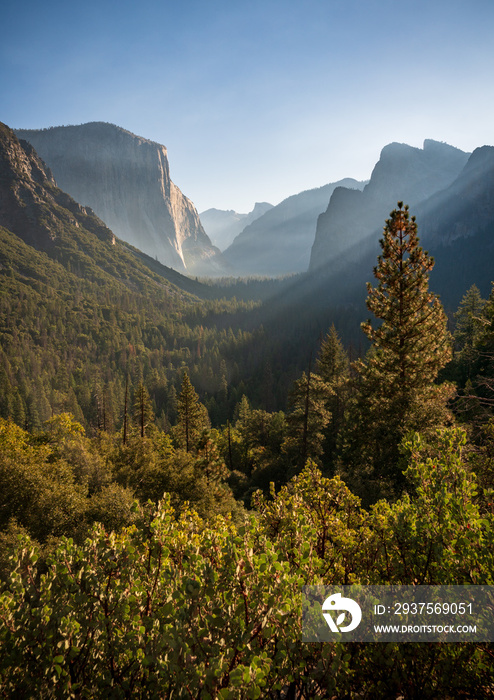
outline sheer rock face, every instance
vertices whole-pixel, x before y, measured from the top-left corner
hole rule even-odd
[[[213,247],[201,224],[193,203],[171,182],[166,148],[162,145],[137,136],[114,125],[95,122],[77,126],[56,127],[44,130],[18,130],[16,135],[30,142],[52,171],[60,187],[82,204],[90,206],[96,213],[119,237],[170,267],[195,274],[204,274],[222,266],[218,250]]]
[[[312,271],[336,261],[345,253],[364,240],[374,232],[382,232],[383,223],[400,200],[412,207],[430,197],[435,193],[448,187],[457,177],[467,162],[469,154],[443,143],[425,140],[423,150],[403,144],[391,143],[382,150],[379,162],[375,166],[370,180],[362,192],[339,188],[334,191],[326,211],[318,219],[315,239],[311,254],[310,267]]]
[[[4,124],[0,123],[0,225],[14,233],[27,243],[40,250],[48,250],[56,244],[57,237],[67,223],[75,227],[84,226],[102,240],[111,243],[115,241],[114,234],[98,219],[90,208],[81,206],[57,187],[55,180],[50,170],[36,152],[31,144],[17,138],[12,130]]]

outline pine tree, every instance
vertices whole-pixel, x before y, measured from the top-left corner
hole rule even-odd
[[[368,285],[367,307],[381,323],[374,328],[370,320],[362,324],[362,329],[373,344],[365,360],[357,361],[358,385],[342,441],[342,469],[357,490],[369,500],[383,495],[390,496],[395,489],[399,491],[402,481],[399,446],[403,437],[412,430],[426,432],[448,422],[452,418],[446,406],[454,391],[450,384],[437,386],[434,382],[439,372],[451,358],[451,338],[446,327],[447,320],[439,299],[429,289],[428,280],[435,261],[419,246],[415,217],[410,218],[408,208],[400,202],[386,223],[381,243],[382,253],[374,270],[377,286]]]
[[[155,416],[149,394],[144,384],[140,381],[134,399],[134,418],[135,422],[139,427],[139,433],[141,438],[148,436],[148,433],[153,425],[155,420]]]
[[[236,422],[236,427],[238,428],[242,425],[246,424],[252,412],[247,396],[243,394],[241,399],[235,408],[234,415]]]
[[[336,448],[338,434],[343,424],[346,407],[348,402],[349,392],[350,362],[333,323],[322,343],[315,370],[328,387],[327,398],[325,402],[325,408],[330,414],[330,418],[324,432],[324,455],[326,463],[333,460]]]
[[[349,360],[333,323],[331,328],[322,342],[316,368],[317,372],[325,382],[331,384],[340,379],[348,376],[349,370]]]
[[[462,351],[467,349],[471,350],[475,346],[484,326],[482,315],[482,311],[487,301],[482,298],[478,287],[474,284],[466,293],[461,301],[457,311],[454,315],[456,321],[456,325],[454,335],[455,345]]]
[[[179,444],[188,452],[196,446],[198,438],[203,430],[209,427],[209,419],[206,408],[199,402],[199,398],[194,388],[191,383],[187,372],[185,370],[182,382],[181,389],[178,399],[178,423],[175,427],[174,434]]]
[[[480,374],[481,381],[485,380],[485,349],[480,347],[486,326],[486,318],[483,310],[487,308],[487,302],[482,298],[479,290],[475,284],[465,294],[460,304],[457,311],[454,315],[456,323],[454,334],[455,348],[454,359],[448,368],[448,374],[458,386],[459,392],[455,406],[455,410],[462,420],[471,423],[483,422],[490,412],[488,406],[483,405],[476,393],[477,378]]]
[[[309,364],[308,374],[303,373],[301,378],[295,382],[289,398],[291,411],[287,417],[288,427],[288,434],[282,449],[292,458],[296,469],[303,469],[308,459],[318,460],[323,451],[324,430],[330,419],[330,414],[326,406],[331,391],[328,386],[319,375],[312,372]]]
[[[480,294],[476,288],[471,288],[464,297],[456,314],[457,322],[457,332],[454,336],[463,342],[463,346],[455,359],[456,371],[460,386],[464,384],[464,389],[458,403],[457,408],[463,420],[467,420],[471,423],[481,424],[491,418],[494,405],[494,282],[491,293],[486,302],[480,298]]]

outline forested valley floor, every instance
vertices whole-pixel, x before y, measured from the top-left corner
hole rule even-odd
[[[143,263],[129,247],[110,247],[96,237],[86,259],[67,245],[53,255],[33,248],[6,229],[1,229],[0,366],[0,697],[283,698],[494,698],[492,645],[480,644],[305,644],[301,642],[301,586],[311,584],[493,585],[494,566],[493,505],[494,423],[494,290],[486,300],[473,285],[450,320],[428,285],[434,261],[420,248],[415,220],[400,202],[385,227],[373,285],[368,288],[367,307],[373,318],[364,323],[361,346],[350,329],[358,308],[329,308],[325,330],[319,328],[320,318],[307,312],[305,339],[293,336],[286,318],[261,326],[262,304],[257,293],[198,295],[165,281],[158,266]]]

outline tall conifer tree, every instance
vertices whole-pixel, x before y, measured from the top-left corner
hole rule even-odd
[[[134,400],[134,418],[136,423],[139,427],[139,433],[141,438],[146,437],[155,420],[155,416],[148,390],[141,381],[138,386]]]
[[[343,438],[342,459],[343,470],[354,486],[368,501],[380,496],[390,496],[395,489],[400,490],[401,477],[399,443],[410,430],[426,432],[448,422],[452,418],[446,405],[454,392],[453,386],[433,384],[439,372],[451,358],[451,338],[446,327],[447,320],[439,299],[429,289],[428,280],[435,261],[419,245],[415,217],[410,218],[408,208],[400,202],[387,221],[381,242],[382,252],[374,269],[377,285],[368,284],[367,306],[380,323],[374,327],[370,320],[362,324],[362,329],[373,344],[364,362],[357,360],[358,385]]]
[[[174,433],[177,438],[180,445],[185,448],[186,452],[191,451],[196,445],[199,436],[202,431],[209,426],[209,418],[205,406],[199,402],[199,398],[194,388],[191,383],[187,372],[185,370],[182,382],[181,389],[178,399],[178,424],[175,426]]]
[[[346,407],[348,402],[349,392],[350,362],[334,325],[334,323],[322,342],[316,367],[316,371],[327,387],[325,406],[330,415],[329,421],[324,430],[324,444],[323,444],[325,464],[333,461],[339,432],[343,424]]]
[[[484,328],[484,320],[481,313],[487,301],[482,298],[478,288],[474,283],[464,296],[457,311],[454,315],[456,322],[454,337],[455,343],[460,351],[471,351],[476,344]]]
[[[291,410],[287,417],[288,427],[288,433],[282,448],[291,458],[296,469],[299,470],[303,469],[308,459],[317,459],[323,451],[324,430],[330,419],[330,414],[326,408],[326,404],[331,391],[328,386],[319,375],[312,372],[309,364],[308,374],[303,373],[301,378],[295,381],[289,398]]]

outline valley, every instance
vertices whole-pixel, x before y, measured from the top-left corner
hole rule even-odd
[[[482,145],[471,153],[428,139],[422,149],[394,143],[385,146],[368,182],[349,178],[298,193],[275,205],[259,202],[249,214],[209,209],[201,214],[172,181],[165,146],[101,122],[42,130],[16,130],[0,124],[0,587],[0,691],[11,696],[82,697],[144,697],[377,697],[415,697],[425,687],[430,696],[475,698],[478,687],[487,695],[493,690],[487,644],[394,645],[390,657],[381,644],[308,644],[299,642],[303,625],[299,592],[302,585],[488,585],[492,577],[493,485],[494,293],[492,289],[494,148]]]

